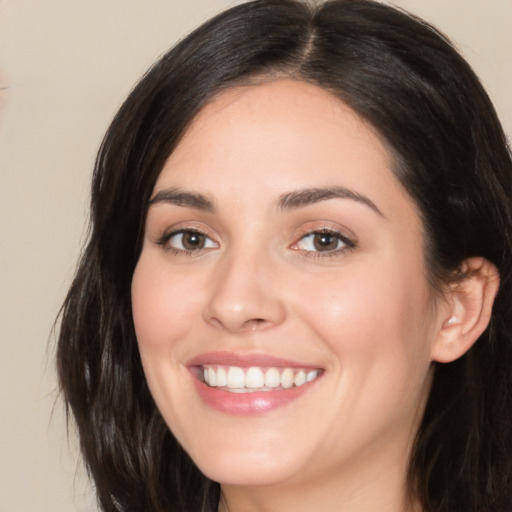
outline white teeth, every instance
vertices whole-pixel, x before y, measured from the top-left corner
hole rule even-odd
[[[303,385],[306,381],[306,374],[305,372],[301,370],[295,375],[294,382],[295,386],[299,386]]]
[[[318,375],[319,374],[318,370],[311,370],[307,373],[306,378],[306,382],[310,382],[314,380]]]
[[[265,386],[271,388],[275,388],[280,386],[281,382],[280,374],[277,368],[270,368],[266,371],[265,376]]]
[[[245,375],[245,388],[259,388],[264,386],[264,377],[263,373],[261,369],[256,367],[250,367]]]
[[[228,392],[243,393],[253,391],[269,391],[277,388],[288,389],[294,387],[299,387],[316,379],[320,374],[322,370],[311,370],[288,368],[280,368],[272,367],[267,369],[258,367],[243,368],[234,366],[227,367],[227,366],[208,365],[203,368],[203,377],[206,384],[211,387],[218,387],[227,388]]]
[[[294,379],[294,374],[292,369],[288,368],[286,368],[283,372],[281,376],[281,383],[282,387],[286,389],[292,387]]]
[[[221,367],[220,366],[217,370],[216,381],[216,386],[227,386],[227,374],[225,369]]]
[[[212,387],[217,385],[216,378],[216,373],[214,369],[210,367],[209,369],[208,367],[208,381]]]
[[[245,387],[245,376],[244,372],[242,368],[236,367],[229,367],[227,374],[227,387],[230,388],[236,388],[236,389]]]

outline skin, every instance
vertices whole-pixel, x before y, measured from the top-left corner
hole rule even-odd
[[[206,196],[216,208],[210,211],[196,205],[157,201],[149,207],[143,248],[132,282],[133,315],[143,366],[154,399],[170,429],[204,474],[221,483],[223,495],[219,510],[242,511],[398,511],[407,509],[406,469],[409,455],[431,385],[434,350],[451,312],[435,298],[426,278],[422,226],[414,204],[392,173],[392,157],[376,133],[349,108],[322,89],[297,81],[283,80],[224,91],[200,112],[166,163],[156,183],[153,198],[170,188]],[[325,370],[299,399],[262,415],[232,416],[209,407],[198,396],[186,361],[203,353],[218,350],[246,354],[269,354]],[[287,208],[278,206],[284,195],[303,189],[344,187],[372,202],[336,197]],[[184,252],[180,232],[162,244],[164,235],[188,228],[205,234],[203,249]],[[335,249],[323,251],[311,244],[311,233],[327,229],[352,241],[347,245],[333,235]]]

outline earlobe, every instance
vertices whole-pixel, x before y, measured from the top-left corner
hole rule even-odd
[[[448,285],[448,290],[445,295],[445,307],[440,308],[440,327],[437,332],[432,348],[431,360],[444,363],[451,362],[457,359],[470,349],[486,328],[490,321],[494,300],[499,288],[499,274],[495,266],[486,259],[478,257],[473,257],[464,261],[461,267],[462,279]]]

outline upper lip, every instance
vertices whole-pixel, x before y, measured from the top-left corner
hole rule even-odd
[[[227,352],[220,351],[204,353],[194,357],[187,362],[187,366],[198,366],[215,364],[227,366],[248,367],[282,367],[312,369],[320,368],[319,366],[301,363],[296,361],[281,358],[266,354],[255,353]]]

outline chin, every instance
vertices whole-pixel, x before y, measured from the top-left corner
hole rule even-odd
[[[289,479],[292,475],[290,469],[282,466],[274,461],[269,464],[265,461],[262,463],[255,460],[246,461],[248,459],[238,456],[235,460],[215,462],[205,462],[199,461],[198,467],[203,474],[212,480],[218,482],[223,485],[246,487],[257,487],[278,484]]]
[[[300,465],[294,458],[284,454],[280,455],[274,450],[262,450],[262,446],[256,446],[251,449],[241,450],[212,450],[211,452],[203,450],[199,454],[189,453],[199,469],[205,476],[224,485],[243,486],[263,486],[277,484],[292,478],[296,468]]]

